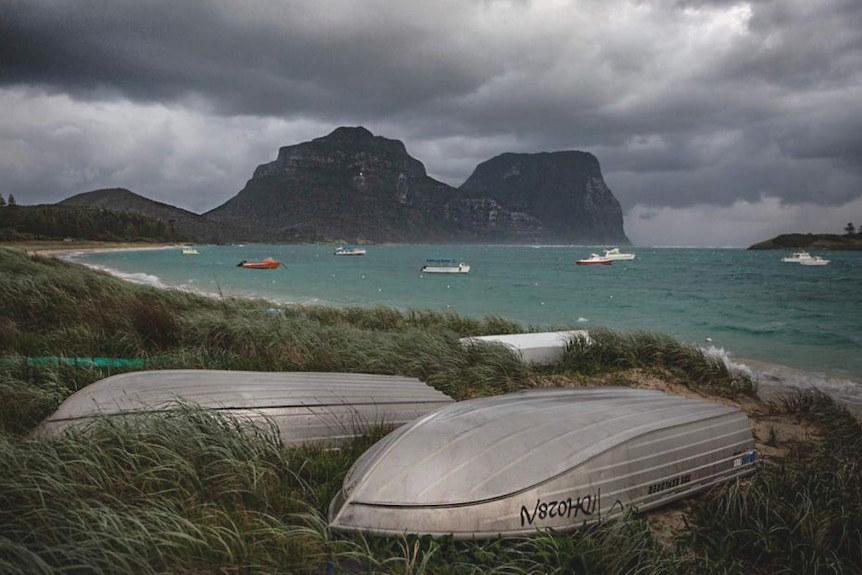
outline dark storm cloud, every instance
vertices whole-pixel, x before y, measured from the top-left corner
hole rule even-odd
[[[856,0],[657,0],[653,1],[553,0],[326,1],[110,0],[5,0],[0,17],[0,102],[13,111],[0,121],[0,174],[9,185],[49,200],[106,184],[124,185],[156,199],[203,211],[235,194],[258,164],[271,160],[278,148],[323,135],[340,125],[364,125],[379,135],[402,140],[435,178],[460,186],[475,165],[499,153],[582,149],[599,157],[606,180],[626,210],[642,207],[632,220],[661,224],[663,211],[707,205],[729,210],[741,202],[781,209],[774,217],[787,217],[786,206],[841,206],[860,199],[862,188],[862,4]]]
[[[11,63],[0,73],[0,82],[7,85],[30,84],[70,93],[77,97],[99,99],[111,90],[126,98],[146,102],[181,99],[199,95],[221,113],[258,116],[327,115],[334,112],[380,114],[474,87],[461,61],[450,59],[431,31],[378,9],[379,18],[367,15],[327,19],[325,2],[313,9],[300,3],[230,3],[199,0],[138,2],[125,0],[83,0],[68,3],[16,2],[1,31],[0,58]],[[334,13],[364,3],[328,3]]]

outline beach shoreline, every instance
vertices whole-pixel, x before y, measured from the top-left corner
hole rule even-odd
[[[0,247],[5,247],[22,250],[29,255],[52,256],[59,256],[77,253],[93,253],[119,251],[139,251],[169,249],[179,249],[187,244],[181,243],[120,242],[74,241],[70,242],[51,240],[0,242]]]

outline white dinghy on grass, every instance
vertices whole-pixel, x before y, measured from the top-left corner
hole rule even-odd
[[[524,362],[542,365],[552,364],[562,359],[567,346],[572,340],[577,338],[589,341],[588,331],[580,330],[564,331],[496,335],[467,337],[460,340],[463,345],[480,344],[501,344],[513,350]]]
[[[53,414],[44,421],[37,433],[56,434],[70,427],[90,423],[97,417],[124,416],[175,409],[184,404],[200,406],[254,422],[270,420],[276,425],[283,440],[287,445],[314,444],[333,445],[358,435],[376,425],[399,426],[452,402],[451,398],[414,378],[386,375],[345,373],[295,372],[259,372],[216,370],[156,370],[124,373],[106,378],[83,388],[66,399]]]
[[[473,539],[530,534],[548,528],[565,532],[602,519],[618,516],[631,506],[644,511],[754,472],[756,453],[747,415],[739,409],[650,390],[609,387],[589,389],[544,389],[453,403],[388,434],[359,458],[346,475],[342,489],[329,506],[329,525],[333,530],[395,536],[407,533]]]

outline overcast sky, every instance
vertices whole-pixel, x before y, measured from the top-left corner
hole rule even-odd
[[[786,232],[841,233],[848,221],[862,226],[862,0],[641,0],[0,0],[0,195],[13,194],[19,204],[52,203],[83,191],[123,186],[143,196],[200,213],[216,207],[241,190],[257,165],[274,160],[278,149],[325,135],[340,126],[364,126],[376,135],[401,140],[434,178],[459,187],[477,164],[504,152],[589,151],[598,157],[607,184],[622,204],[626,233],[636,245],[744,246]]]

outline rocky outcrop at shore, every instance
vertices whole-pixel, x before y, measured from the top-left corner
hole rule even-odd
[[[749,250],[801,249],[834,250],[862,250],[862,238],[859,234],[851,235],[821,234],[809,234],[795,233],[793,234],[783,234],[767,240],[749,246]]]

